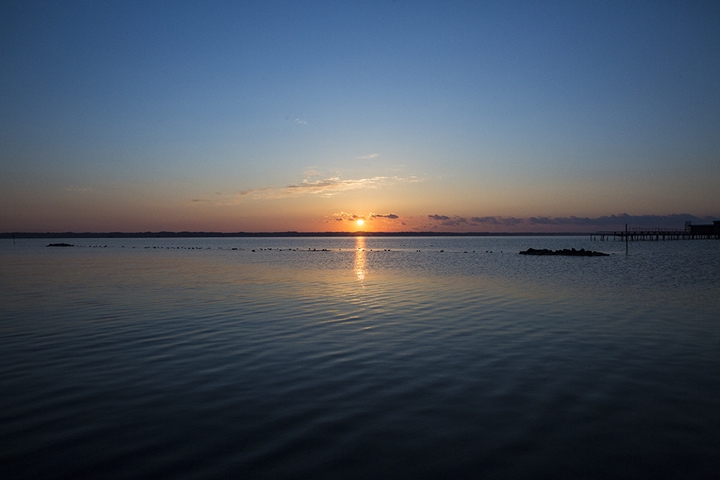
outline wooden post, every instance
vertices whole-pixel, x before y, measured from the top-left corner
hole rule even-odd
[[[628,255],[628,227],[626,222],[625,227],[625,235],[626,251],[626,255]]]

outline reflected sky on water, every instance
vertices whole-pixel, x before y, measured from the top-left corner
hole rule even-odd
[[[474,477],[631,478],[712,478],[719,468],[714,443],[720,434],[720,360],[719,289],[720,254],[712,241],[633,244],[627,257],[622,244],[591,242],[584,238],[357,239],[155,239],[89,240],[71,249],[47,249],[42,241],[0,245],[3,274],[0,278],[0,379],[7,394],[0,401],[2,462],[18,478],[77,476],[173,477],[179,469],[189,478],[238,475],[248,478],[361,478],[404,475],[416,478]],[[528,257],[516,253],[529,247],[605,249],[614,255],[594,258]]]

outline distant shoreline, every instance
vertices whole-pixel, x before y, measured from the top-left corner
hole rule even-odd
[[[282,237],[286,238],[305,237],[486,237],[509,236],[585,236],[591,234],[586,232],[562,233],[557,232],[553,233],[529,232],[440,232],[298,232],[294,231],[284,232],[236,232],[232,233],[214,232],[170,232],[163,231],[159,232],[47,232],[43,233],[31,232],[0,233],[0,239],[40,239],[63,238],[225,238],[248,237]]]

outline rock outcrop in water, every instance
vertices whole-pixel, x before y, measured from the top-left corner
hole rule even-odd
[[[594,256],[609,256],[609,254],[601,252],[587,250],[583,249],[577,250],[575,248],[558,250],[553,251],[548,249],[537,249],[529,248],[525,251],[518,252],[519,254],[528,255],[543,255],[566,256],[583,256],[587,257]]]

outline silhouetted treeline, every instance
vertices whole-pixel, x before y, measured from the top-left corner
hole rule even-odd
[[[232,233],[218,232],[172,232],[162,231],[160,232],[47,232],[43,233],[31,232],[0,233],[0,238],[10,239],[33,238],[175,238],[230,237],[372,237],[435,237],[440,236],[451,237],[474,236],[567,236],[588,235],[585,233],[542,233],[536,232],[514,233],[502,232],[498,233],[490,232],[299,232],[295,231],[281,232],[236,232]]]

